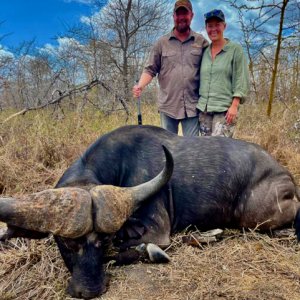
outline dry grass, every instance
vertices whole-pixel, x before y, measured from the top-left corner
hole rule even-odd
[[[299,269],[300,258],[295,243],[282,244],[279,240],[272,239],[268,237],[250,233],[240,236],[230,234],[224,240],[217,243],[201,249],[185,246],[180,243],[180,236],[177,237],[176,246],[171,250],[172,263],[165,265],[139,265],[117,270],[117,278],[113,281],[111,291],[102,299],[218,299],[299,299],[300,294]],[[120,275],[123,280],[119,280]],[[122,293],[120,298],[120,288]]]
[[[132,299],[164,299],[171,300],[191,299],[280,299],[295,300],[300,298],[300,250],[293,236],[282,239],[270,237],[253,232],[244,234],[232,231],[227,231],[223,240],[200,249],[181,244],[181,234],[174,237],[172,245],[168,252],[172,258],[172,262],[165,265],[158,265],[143,263],[122,267],[107,266],[111,279],[108,292],[100,299],[105,300]],[[52,300],[71,299],[63,292],[69,275],[64,267],[58,252],[51,239],[41,242],[31,241],[27,242],[19,240],[2,247],[0,258],[2,269],[0,273],[0,282],[1,300],[16,299],[27,299]]]
[[[100,136],[107,132],[123,125],[132,124],[138,124],[134,113],[127,121],[126,116],[123,112],[117,113],[107,116],[95,111],[90,110],[80,114],[73,112],[68,113],[64,118],[54,119],[50,110],[37,113],[27,113],[25,117],[21,117],[13,119],[9,122],[1,125],[0,130],[0,168],[6,172],[0,172],[0,191],[4,194],[12,194],[28,192],[35,192],[53,186],[62,174],[65,169],[93,142]],[[143,120],[144,124],[160,125],[158,115],[153,107],[145,106],[143,109]],[[0,114],[0,121],[5,120],[9,112]],[[135,106],[131,109],[135,113]]]
[[[219,242],[202,248],[195,248],[182,244],[180,235],[174,237],[172,246],[168,251],[173,261],[166,265],[140,264],[122,267],[107,266],[111,279],[109,290],[101,299],[105,300],[126,299],[243,299],[300,299],[300,252],[293,235],[285,239],[273,238],[253,232],[243,233],[228,230],[224,239]],[[46,111],[38,114],[34,113],[11,120],[0,128],[0,189],[4,195],[20,194],[42,190],[53,186],[67,166],[84,151],[86,147],[102,134],[126,123],[126,118],[122,112],[109,116],[104,116],[97,112],[87,111],[80,115],[76,113],[69,113],[62,119],[53,120],[51,113]],[[69,276],[52,238],[40,241],[31,241],[16,239],[0,245],[0,300],[16,299],[45,300],[54,300],[71,299],[64,292]],[[300,118],[300,104],[290,104],[290,109],[280,103],[274,106],[272,119],[265,119],[265,107],[247,105],[242,108],[236,133],[236,137],[261,144],[266,149],[293,173],[298,184],[300,184],[300,132],[293,128],[294,123]],[[143,105],[143,123],[159,125],[159,119],[155,108]],[[135,113],[126,124],[137,124]],[[3,114],[0,118],[0,122],[8,116]]]
[[[2,267],[0,273],[0,300],[17,299],[64,299],[64,285],[68,275],[62,262],[60,256],[56,247],[51,240],[39,241],[41,242],[18,239],[2,245],[1,249],[0,260]]]
[[[300,185],[300,129],[296,129],[294,126],[296,122],[300,120],[300,102],[287,105],[279,103],[274,105],[271,118],[266,118],[266,105],[246,105],[242,106],[236,132],[236,137],[242,139],[259,144],[271,154],[283,165],[288,168],[295,178],[297,183]]]

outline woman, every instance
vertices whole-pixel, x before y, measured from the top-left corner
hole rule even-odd
[[[226,26],[224,13],[220,10],[214,10],[204,14],[207,34],[211,41],[210,45],[204,52],[201,65],[201,71],[200,98],[196,107],[200,110],[199,118],[201,135],[219,135],[232,137],[238,111],[239,104],[243,102],[249,90],[249,78],[247,62],[241,46],[224,37],[224,33]]]

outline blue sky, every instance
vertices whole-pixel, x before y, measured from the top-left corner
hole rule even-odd
[[[9,35],[0,40],[0,45],[6,49],[20,45],[24,41],[29,41],[35,38],[37,45],[41,47],[46,44],[57,45],[55,37],[62,36],[68,26],[74,25],[80,21],[81,17],[86,16],[91,16],[95,11],[92,5],[87,5],[93,0],[0,0],[0,22],[4,22],[0,26],[0,37],[7,34]],[[224,8],[224,1],[218,0],[211,0],[207,1],[201,0],[192,0],[195,14],[193,25],[193,29],[197,31],[203,30],[203,13],[208,10],[218,7]],[[171,18],[172,12],[169,13]],[[174,2],[174,0],[169,1]]]
[[[97,12],[94,7],[90,4],[94,0],[0,0],[0,51],[8,52],[25,41],[29,41],[35,38],[37,46],[41,48],[50,46],[57,47],[61,40],[56,40],[57,37],[64,37],[68,27],[80,23],[86,17],[90,17]],[[227,27],[225,36],[236,41],[241,41],[241,34],[236,11],[229,6],[224,0],[191,0],[195,15],[192,24],[192,28],[196,31],[205,34],[203,14],[215,8],[219,8],[223,10],[226,17]],[[271,30],[277,30],[278,20],[274,19],[268,25]],[[172,26],[172,11],[170,11],[170,30]],[[245,0],[238,0],[239,5],[247,1]],[[176,0],[170,0],[172,4]],[[108,1],[102,0],[103,4]],[[8,35],[1,39],[6,34]]]
[[[66,26],[70,26],[78,23],[82,15],[91,15],[93,12],[93,8],[86,4],[87,0],[14,0],[0,0],[0,22],[4,22],[0,26],[0,35],[9,34],[9,35],[0,41],[0,44],[7,47],[19,45],[22,41],[28,41],[35,38],[38,45],[43,45],[47,43],[55,44],[55,37],[66,31]]]

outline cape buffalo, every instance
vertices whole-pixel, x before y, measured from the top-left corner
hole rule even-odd
[[[65,263],[72,275],[68,288],[69,294],[74,297],[89,299],[104,293],[106,289],[106,281],[103,265],[107,260],[107,244],[112,241],[120,252],[113,258],[119,263],[134,261],[139,258],[144,244],[151,260],[155,262],[167,261],[168,257],[154,245],[164,248],[170,244],[170,235],[192,225],[202,230],[217,228],[259,228],[262,232],[290,225],[294,222],[298,239],[300,239],[300,191],[289,172],[281,166],[265,151],[258,145],[239,140],[220,137],[180,137],[165,130],[154,126],[126,126],[113,131],[101,137],[76,161],[68,168],[54,189],[27,196],[21,199],[11,198],[0,198],[0,219],[8,224],[8,230],[2,235],[2,239],[20,236],[32,238],[41,238],[52,232]]]

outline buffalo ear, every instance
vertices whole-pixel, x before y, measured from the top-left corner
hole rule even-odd
[[[31,230],[27,230],[19,227],[8,225],[7,228],[4,228],[0,229],[0,241],[3,241],[8,240],[12,238],[17,238],[19,237],[31,239],[42,239],[48,237],[48,233],[44,233]]]

